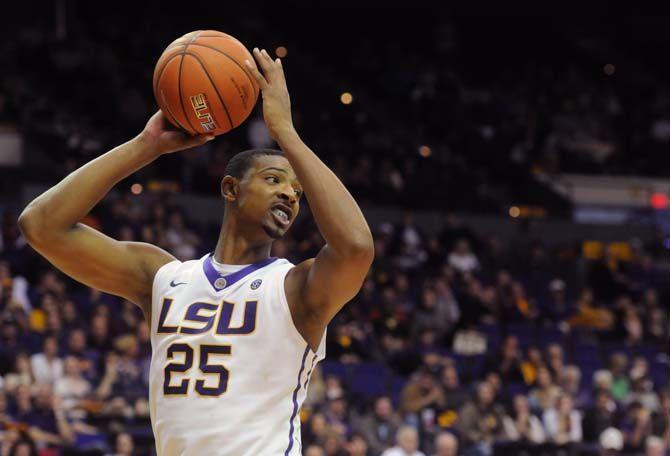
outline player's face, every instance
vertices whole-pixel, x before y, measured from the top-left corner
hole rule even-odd
[[[292,168],[286,158],[279,156],[260,156],[255,159],[254,164],[240,183],[239,208],[241,213],[245,218],[254,223],[259,223],[264,232],[272,239],[277,239],[283,236],[292,224],[299,211],[299,201],[302,194],[302,189]]]

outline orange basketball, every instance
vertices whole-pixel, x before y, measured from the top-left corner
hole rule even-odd
[[[191,32],[174,41],[164,50],[155,67],[153,79],[154,95],[159,106],[171,123],[191,134],[210,134],[219,135],[227,132],[240,125],[250,114],[257,100],[259,89],[256,82],[245,66],[244,60],[254,61],[252,56],[242,43],[233,37],[221,32],[208,30]]]

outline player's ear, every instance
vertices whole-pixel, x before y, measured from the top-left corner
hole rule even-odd
[[[238,183],[237,179],[227,174],[221,181],[221,194],[225,201],[232,202],[236,200],[238,196]]]

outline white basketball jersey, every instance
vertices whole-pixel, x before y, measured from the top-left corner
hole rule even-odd
[[[210,254],[198,260],[170,262],[158,270],[153,282],[151,339],[153,348],[150,377],[150,411],[158,455],[294,456],[302,454],[299,411],[314,367],[325,356],[325,332],[316,354],[311,350],[294,325],[284,291],[284,278],[293,265],[285,259],[270,258],[251,265],[224,277],[212,266]]]

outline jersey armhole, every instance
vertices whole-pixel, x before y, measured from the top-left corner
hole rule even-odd
[[[325,328],[316,352],[311,348],[296,326],[285,292],[285,280],[289,271],[296,266],[288,262],[289,267],[282,268],[282,270],[276,275],[276,284],[278,295],[284,309],[287,314],[291,327],[297,338],[303,344],[308,347],[309,351],[312,356],[317,356],[318,361],[325,358],[325,343],[327,332],[327,328]]]
[[[153,305],[153,300],[159,290],[160,286],[160,282],[169,269],[170,270],[174,269],[183,262],[176,259],[172,261],[165,264],[158,269],[155,274],[152,283],[152,295],[151,299]]]

